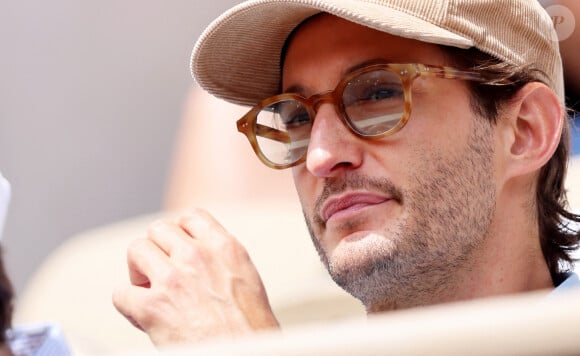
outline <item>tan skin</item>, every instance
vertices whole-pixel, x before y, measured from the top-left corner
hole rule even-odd
[[[446,287],[428,295],[420,294],[411,302],[377,294],[365,307],[371,312],[552,287],[549,273],[541,253],[538,234],[530,207],[538,170],[549,158],[557,145],[562,123],[562,110],[554,93],[543,84],[533,83],[522,89],[496,126],[475,124],[475,115],[470,109],[465,82],[429,78],[415,83],[412,119],[397,135],[373,143],[356,137],[341,124],[331,104],[322,104],[314,123],[306,163],[293,168],[295,184],[307,217],[312,222],[316,199],[320,196],[326,181],[356,174],[387,177],[404,192],[416,190],[414,170],[428,176],[437,161],[453,162],[453,158],[472,157],[467,147],[476,129],[482,129],[481,140],[493,154],[488,157],[491,172],[480,172],[484,182],[493,188],[492,212],[486,231],[476,231],[480,244],[472,250],[468,259],[447,274]],[[152,226],[146,239],[137,241],[129,250],[129,267],[132,285],[118,289],[112,298],[117,309],[147,333],[157,346],[180,342],[195,342],[211,337],[233,335],[261,329],[278,327],[258,274],[242,246],[205,211],[194,210],[177,221],[158,222]],[[307,96],[332,89],[348,68],[368,59],[383,58],[389,61],[444,64],[444,58],[436,46],[395,37],[328,16],[322,16],[306,25],[298,32],[289,49],[283,75],[283,87],[300,86]],[[382,192],[364,188],[350,191],[346,189],[330,197],[339,200],[349,195],[370,196],[374,202],[348,206],[333,212],[324,227],[313,225],[314,238],[330,261],[337,265],[356,266],[367,258],[364,251],[389,251],[399,246],[412,248],[398,232],[418,218],[412,208],[413,195],[404,195],[405,199],[399,201]],[[432,241],[448,242],[438,235]],[[445,204],[444,199],[429,204]]]

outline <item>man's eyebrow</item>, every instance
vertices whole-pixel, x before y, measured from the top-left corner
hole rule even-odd
[[[342,71],[341,72],[341,78],[357,70],[373,64],[384,64],[391,63],[387,59],[383,58],[373,58],[356,64],[349,67]],[[306,89],[302,86],[297,84],[289,87],[283,90],[282,93],[293,93],[304,94]]]
[[[299,85],[294,85],[292,86],[291,86],[282,91],[282,93],[296,93],[301,94],[305,91],[303,87]]]
[[[348,68],[344,71],[341,73],[342,77],[355,71],[368,66],[375,64],[384,64],[393,63],[388,60],[384,58],[375,58],[373,59],[366,60],[364,61],[356,64]]]

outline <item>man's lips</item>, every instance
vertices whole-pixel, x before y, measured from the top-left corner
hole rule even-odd
[[[392,199],[391,197],[374,193],[350,193],[345,195],[329,198],[323,205],[320,214],[322,221],[327,222],[333,215],[346,210],[354,208],[362,208],[366,206],[381,204],[382,203]]]

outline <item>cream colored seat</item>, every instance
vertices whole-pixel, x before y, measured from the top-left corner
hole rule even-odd
[[[371,318],[366,322],[351,320],[329,325],[310,325],[280,333],[262,333],[235,340],[211,340],[207,343],[164,350],[163,354],[170,356],[201,355],[209,356],[234,355],[240,356],[279,355],[318,355],[338,356],[357,355],[483,355],[487,356],[510,355],[580,355],[580,339],[577,334],[580,327],[580,290],[575,290],[565,294],[546,298],[545,291],[434,306],[382,314]],[[150,353],[141,356],[154,356]]]

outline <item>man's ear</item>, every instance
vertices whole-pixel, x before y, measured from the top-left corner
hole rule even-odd
[[[540,169],[553,155],[559,143],[564,120],[564,109],[558,98],[551,89],[542,83],[534,82],[527,84],[520,89],[509,105],[508,109],[504,112],[498,123],[502,128],[504,141],[504,152],[506,160],[506,172],[510,178],[525,175]]]

